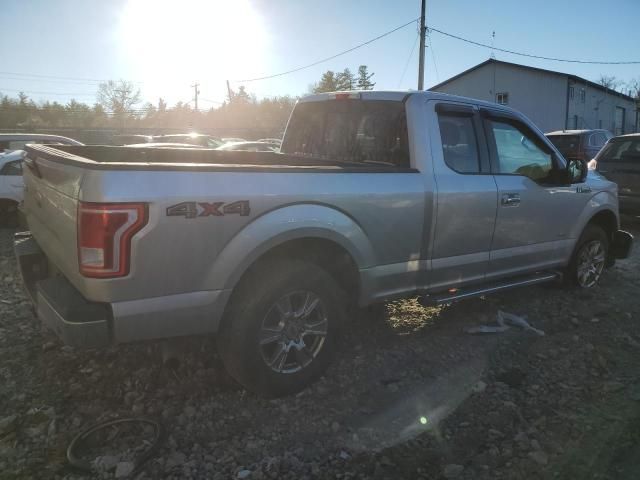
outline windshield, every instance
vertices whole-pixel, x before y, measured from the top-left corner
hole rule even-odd
[[[619,138],[610,141],[604,148],[598,159],[599,162],[616,161],[635,161],[640,162],[640,137],[635,137],[631,138]]]
[[[567,152],[574,152],[579,149],[580,141],[580,135],[548,135],[547,137],[562,154],[566,156]]]
[[[312,102],[299,104],[292,115],[281,150],[285,153],[353,162],[371,162],[402,166],[409,166],[408,138],[404,104],[396,101],[379,101],[338,100],[334,101]]]

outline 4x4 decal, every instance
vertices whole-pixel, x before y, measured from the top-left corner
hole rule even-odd
[[[197,217],[220,216],[235,214],[242,216],[248,216],[250,213],[250,203],[246,200],[229,203],[221,202],[183,202],[166,208],[166,216],[178,216],[192,219]]]

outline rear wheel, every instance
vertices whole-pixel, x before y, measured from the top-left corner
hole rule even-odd
[[[567,280],[572,284],[582,288],[587,289],[595,287],[599,280],[606,265],[609,252],[609,240],[604,230],[600,227],[596,225],[587,225],[576,245],[572,258],[567,271]]]
[[[336,282],[326,271],[311,263],[293,260],[283,260],[264,264],[245,281],[235,295],[218,337],[219,350],[228,372],[246,388],[259,394],[272,397],[295,393],[303,389],[322,375],[328,366],[332,356],[336,340],[338,327],[344,317],[344,306]]]

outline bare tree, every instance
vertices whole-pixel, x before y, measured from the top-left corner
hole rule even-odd
[[[630,80],[626,83],[625,88],[629,90],[630,96],[634,97],[635,98],[639,101],[640,101],[640,77],[636,77],[636,78]]]
[[[615,90],[620,86],[622,82],[614,76],[610,76],[602,74],[601,74],[597,82],[598,83],[603,86],[610,89]]]
[[[99,85],[97,96],[97,101],[105,110],[120,114],[129,112],[134,105],[140,102],[140,90],[136,88],[132,82],[121,80],[117,81],[110,80]]]

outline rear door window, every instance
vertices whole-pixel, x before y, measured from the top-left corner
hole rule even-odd
[[[408,134],[404,103],[396,101],[340,100],[299,103],[292,115],[281,149],[282,153],[334,160],[404,167],[410,167]]]
[[[444,159],[448,167],[459,173],[471,174],[480,172],[480,165],[477,139],[472,116],[464,116],[448,115],[440,113],[438,117],[439,126]]]

